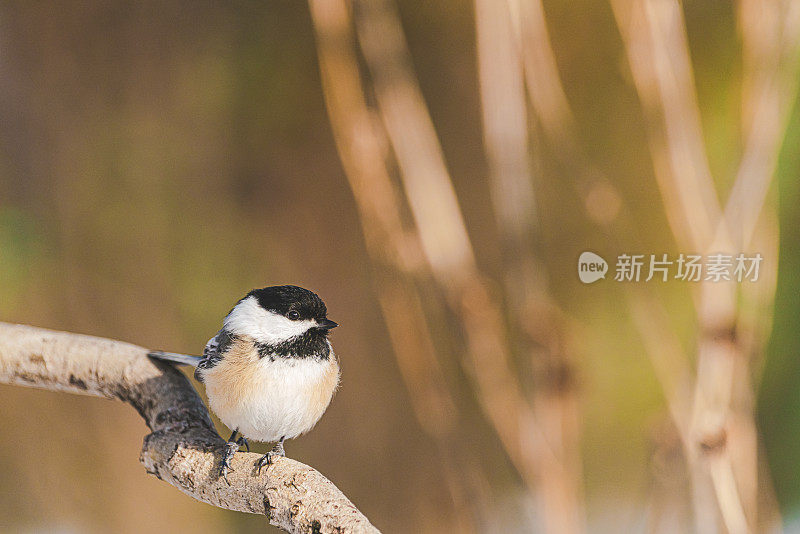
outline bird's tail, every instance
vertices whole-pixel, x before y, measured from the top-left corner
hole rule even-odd
[[[154,358],[164,361],[174,362],[173,363],[190,365],[196,368],[202,357],[197,356],[175,353],[160,351],[153,351],[148,353],[148,356]]]

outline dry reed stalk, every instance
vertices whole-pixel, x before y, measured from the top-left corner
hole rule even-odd
[[[542,5],[540,1],[523,2],[512,0],[519,3],[518,14],[526,76],[532,109],[551,141],[559,148],[558,153],[566,160],[579,166],[579,192],[584,200],[587,214],[591,220],[611,236],[620,233],[631,234],[636,226],[625,218],[622,200],[614,185],[602,174],[588,167],[577,139],[577,128],[563,89],[547,31]],[[689,397],[694,385],[693,373],[688,364],[688,357],[674,331],[670,330],[668,314],[659,301],[650,294],[626,287],[625,297],[636,327],[640,334],[664,393],[668,408],[684,442],[688,440]],[[603,205],[603,213],[598,212],[593,204]]]
[[[680,247],[704,252],[721,216],[705,154],[684,25],[680,8],[675,2],[663,1],[624,2],[620,0],[611,2],[628,56],[636,87],[650,123],[651,150],[657,179],[670,225]],[[730,345],[720,346],[707,338],[699,343],[698,352],[706,354],[713,352],[717,358],[700,358],[695,389],[695,401],[690,432],[695,435],[699,425],[703,425],[705,450],[714,450],[717,465],[728,458],[724,437],[709,431],[724,422],[727,402],[724,376],[732,376],[730,367],[722,364],[731,362]],[[707,509],[706,488],[707,480],[699,472],[699,452],[692,434],[685,443],[686,455],[692,475],[696,526],[698,530],[716,529],[716,517]],[[735,488],[725,488],[723,483],[731,481],[718,476],[712,481],[723,518],[729,529],[740,529],[744,513]],[[710,311],[706,317],[726,317],[730,313],[716,314],[721,309]],[[723,293],[724,309],[730,310],[730,295]],[[718,374],[708,381],[710,366]],[[685,421],[680,421],[678,429],[685,427]],[[700,296],[697,303],[709,302]]]
[[[576,478],[570,471],[578,467],[564,465],[560,446],[574,456],[579,448],[566,443],[577,431],[575,403],[553,403],[553,395],[532,410],[522,391],[512,368],[507,336],[499,301],[477,268],[473,252],[433,125],[415,78],[399,19],[392,2],[381,0],[372,2],[356,2],[356,25],[360,44],[373,79],[377,103],[400,170],[401,180],[423,244],[423,250],[434,277],[447,295],[452,308],[461,319],[467,338],[466,364],[476,384],[478,396],[510,458],[528,487],[536,490],[545,499],[544,520],[549,531],[571,532],[579,528],[579,513],[574,508],[579,499],[567,494],[580,491],[572,481]],[[516,206],[512,225],[531,218],[527,208]],[[505,185],[518,192],[530,188],[530,183],[517,178]],[[555,445],[551,444],[545,428],[554,430]],[[516,162],[506,161],[521,171],[518,157]],[[519,147],[519,139],[507,139]],[[557,407],[563,414],[553,414]]]
[[[636,226],[626,218],[622,198],[614,185],[602,173],[590,167],[577,139],[577,127],[563,88],[545,23],[543,6],[539,0],[526,1],[508,0],[515,6],[510,13],[517,16],[526,81],[531,108],[564,163],[577,168],[578,194],[583,198],[587,216],[610,236],[635,234]],[[686,429],[682,421],[688,419],[689,410],[687,393],[693,388],[694,378],[688,364],[688,357],[676,335],[669,327],[668,315],[661,304],[650,295],[628,288],[625,298],[662,388],[674,423]],[[647,318],[660,317],[655,321]]]
[[[703,147],[685,29],[679,4],[673,1],[651,0],[636,3],[612,2],[626,46],[637,89],[646,111],[653,122],[663,121],[664,135],[654,134],[651,143],[656,170],[672,229],[679,243],[685,242],[702,252],[743,251],[748,244],[762,210],[789,114],[780,105],[796,92],[797,33],[782,46],[771,38],[780,39],[782,26],[796,28],[798,23],[791,15],[782,24],[778,3],[743,4],[740,14],[748,13],[747,20],[740,20],[744,38],[745,77],[743,95],[745,103],[745,148],[738,175],[723,213],[718,205],[706,164],[700,166],[702,173],[687,173],[680,158],[702,164]],[[692,428],[693,437],[708,454],[708,465],[724,521],[731,532],[747,532],[757,524],[757,444],[748,376],[749,362],[738,341],[737,317],[741,312],[736,302],[737,288],[733,283],[703,283],[696,296],[700,336],[698,344],[698,372]],[[791,58],[789,72],[781,92],[781,60],[784,55]],[[701,207],[684,193],[703,191]],[[789,14],[798,17],[796,7]]]
[[[352,54],[352,34],[348,24],[349,16],[343,13],[346,4],[338,0],[313,0],[311,4],[319,45],[320,65],[327,104],[336,143],[362,219],[368,249],[375,263],[396,273],[407,272],[415,268],[413,236],[404,230],[399,206],[400,200],[383,161],[383,152],[374,128],[374,122],[364,100],[355,58]],[[433,432],[442,432],[451,427],[455,410],[452,400],[445,394],[444,379],[435,356],[429,332],[420,312],[419,297],[415,288],[403,283],[396,274],[391,283],[381,284],[382,307],[390,310],[404,334],[412,332],[419,343],[392,343],[402,356],[401,371],[416,377],[415,384],[426,384],[421,399],[430,399],[419,409],[425,427]],[[389,329],[392,336],[397,331]]]
[[[476,492],[462,474],[464,465],[474,468],[473,461],[464,459],[463,451],[453,449],[460,440],[455,435],[457,410],[437,358],[417,289],[409,275],[421,267],[419,237],[404,229],[399,192],[392,183],[386,163],[384,143],[375,119],[366,102],[356,56],[351,17],[347,4],[341,0],[309,0],[317,39],[319,62],[326,105],[338,151],[357,204],[368,251],[376,267],[377,288],[382,312],[387,323],[393,350],[411,399],[415,415],[425,431],[434,439],[443,462],[457,513],[456,519],[461,530],[473,532],[474,509]]]
[[[626,218],[622,198],[614,185],[601,173],[590,165],[577,139],[577,128],[562,86],[544,17],[544,11],[540,1],[534,0],[526,2],[512,0],[512,12],[517,17],[528,93],[532,111],[549,139],[554,145],[561,162],[577,170],[573,173],[577,178],[577,192],[582,199],[588,217],[608,235],[636,235],[638,227]],[[695,379],[688,363],[689,359],[676,335],[669,326],[668,314],[658,300],[646,293],[627,287],[624,296],[664,394],[673,422],[678,429],[683,447],[689,447],[688,427],[691,410],[690,398]],[[695,480],[695,503],[709,503],[699,508],[708,509],[714,506],[713,497],[710,486],[699,488],[701,481]],[[710,520],[698,520],[698,525],[713,525],[713,509]]]
[[[518,10],[511,10],[518,15],[528,90],[532,108],[549,139],[555,146],[562,162],[577,168],[578,193],[582,197],[588,217],[609,235],[636,235],[637,226],[626,218],[622,199],[615,186],[601,173],[589,165],[577,139],[577,127],[562,88],[546,27],[541,1],[521,2]],[[624,296],[664,394],[671,417],[678,430],[684,450],[688,451],[689,440],[690,399],[695,377],[689,366],[689,357],[669,325],[668,315],[658,300],[644,292],[627,287]],[[692,472],[695,508],[701,510],[712,510],[696,522],[700,530],[707,530],[703,526],[714,525],[715,519],[713,494],[710,485]],[[546,108],[541,102],[549,102]]]
[[[694,82],[682,14],[677,3],[669,0],[627,2],[623,0],[612,0],[611,4],[624,42],[635,84],[650,124],[651,146],[657,180],[663,196],[668,218],[680,248],[700,251],[710,241],[720,217],[720,210],[704,147],[700,116],[694,90]]]
[[[656,172],[671,227],[680,246],[706,252],[713,236],[719,244],[727,241],[727,222],[742,222],[738,243],[748,242],[761,211],[787,117],[785,108],[779,115],[752,113],[742,165],[725,212],[720,209],[705,156],[682,15],[676,2],[658,1],[630,4],[611,2],[622,32],[637,87],[651,125],[651,146]],[[524,465],[512,451],[516,432],[503,407],[525,406],[507,364],[498,366],[480,360],[481,349],[504,350],[501,338],[491,331],[502,329],[501,316],[483,317],[485,325],[476,321],[479,306],[467,302],[489,303],[489,309],[498,309],[479,276],[435,134],[411,70],[400,25],[390,3],[380,2],[361,6],[362,20],[372,20],[372,25],[360,25],[360,42],[373,74],[382,117],[403,174],[404,185],[420,234],[425,258],[467,325],[490,326],[471,335],[471,361],[485,406],[515,465]],[[728,326],[743,321],[730,286],[702,284],[696,300],[701,328],[699,376],[695,398],[694,421],[690,421],[685,392],[694,382],[686,364],[686,355],[677,342],[662,343],[675,335],[666,327],[653,330],[652,323],[636,322],[665,393],[670,411],[684,443],[692,477],[697,529],[707,530],[717,524],[708,483],[698,471],[699,444],[710,452],[708,461],[722,516],[731,531],[749,530],[745,508],[755,523],[753,496],[756,443],[751,406],[729,410],[733,397],[740,403],[753,393],[746,380],[736,379],[749,369],[739,347],[724,335]],[[518,39],[531,106],[548,136],[558,144],[578,151],[573,120],[560,83],[540,4],[509,0],[513,30]],[[796,92],[798,6],[792,3],[780,27],[785,41],[779,52],[789,66],[780,83],[752,83],[750,108],[774,110],[775,102],[786,104]],[[604,198],[619,198],[612,184],[584,167],[582,192],[590,218],[608,230],[619,212],[619,205],[609,213],[595,214],[590,205],[598,189]],[[487,141],[490,159],[501,176],[523,176],[519,147],[525,134],[517,126],[510,129],[513,150],[493,150]],[[656,301],[627,292],[635,318],[641,319],[660,309]],[[709,432],[727,418],[746,430],[739,436]],[[768,307],[772,291],[755,291],[761,303]],[[734,467],[749,463],[749,476],[733,475]],[[538,423],[539,413],[524,417],[523,426]],[[500,395],[490,392],[497,384],[513,388]],[[518,79],[503,77],[506,88],[519,84]],[[434,222],[441,209],[445,214],[438,229]],[[537,445],[545,458],[554,449]],[[505,133],[492,133],[490,126],[486,136],[498,139]],[[512,89],[513,100],[518,108],[518,90]],[[457,238],[445,248],[447,234]],[[530,475],[535,475],[534,462],[529,463]],[[690,431],[703,437],[689,440]],[[431,193],[436,200],[430,203],[425,196]],[[753,339],[747,346],[758,352]],[[509,187],[525,186],[519,180]],[[520,206],[515,197],[511,210]],[[507,218],[513,225],[522,219]],[[543,437],[534,431],[535,442]],[[744,489],[744,504],[738,490]]]
[[[744,147],[737,173],[712,247],[719,247],[726,232],[735,250],[759,251],[766,259],[758,284],[748,284],[739,288],[738,297],[743,304],[739,306],[731,327],[736,333],[736,345],[738,350],[731,390],[729,434],[735,434],[729,446],[737,481],[750,524],[754,527],[779,524],[779,513],[772,493],[767,486],[769,475],[763,468],[759,474],[757,430],[753,418],[755,400],[752,383],[753,365],[759,363],[767,341],[776,280],[778,249],[777,203],[774,194],[768,203],[768,191],[777,166],[779,153],[797,93],[800,70],[800,5],[792,2],[746,0],[740,3],[738,18],[742,38],[743,72],[742,106]],[[767,509],[767,514],[757,512],[759,504]],[[718,298],[713,291],[706,297],[711,300]]]
[[[519,421],[533,418],[509,367],[509,358],[502,333],[502,315],[485,282],[478,273],[473,252],[434,129],[410,67],[403,34],[392,5],[383,1],[358,3],[356,23],[359,41],[373,79],[379,110],[400,168],[402,181],[431,272],[446,292],[455,310],[465,322],[470,366],[478,383],[483,400],[513,462],[523,471],[533,475],[535,469],[523,467],[535,465],[520,448]]]
[[[514,11],[520,18],[520,32],[523,38],[523,56],[537,60],[525,62],[532,106],[546,133],[560,149],[559,153],[574,157],[578,145],[575,140],[573,119],[565,102],[554,62],[540,2],[525,2]],[[683,363],[687,358],[678,341],[664,344],[668,338],[674,337],[665,320],[660,323],[651,319],[659,313],[658,301],[633,291],[627,291],[626,296],[634,318],[665,394],[673,420],[678,427],[688,454],[695,450],[688,440],[688,415],[686,391],[691,388],[694,381],[688,366]],[[689,99],[675,99],[676,94],[693,95],[693,91],[687,91],[687,81],[692,82],[687,56],[679,57],[678,76],[663,68],[638,77],[639,86],[654,86],[661,75],[660,86],[667,98],[655,99],[652,103],[669,110],[669,117],[684,117],[680,122],[672,122],[673,136],[679,140],[672,144],[674,155],[693,153],[703,159],[704,150],[696,142],[699,138],[699,114]],[[609,232],[612,220],[619,211],[619,203],[609,216],[596,216],[590,205],[598,190],[607,193],[603,197],[612,200],[615,196],[613,187],[601,176],[584,169],[579,174],[584,181],[588,176],[593,184],[582,187],[590,218]],[[639,34],[639,49],[646,47],[649,40],[669,38],[673,45],[686,47],[680,38],[685,32],[679,32],[682,22],[679,17],[665,29],[658,27],[659,17],[651,15],[650,21],[656,23],[649,34]],[[690,225],[682,225],[678,196],[679,188],[670,189],[662,187],[665,198],[673,197],[667,205],[671,222],[680,242],[691,242]],[[659,153],[656,149],[657,168],[662,184],[670,185],[668,172],[669,158],[665,150]],[[696,509],[708,507],[707,490],[695,487]],[[698,519],[697,526],[714,524],[713,514],[697,511],[707,519]],[[542,95],[555,95],[548,110],[542,110]],[[663,146],[670,136],[665,135],[661,139],[654,135],[653,146]],[[714,187],[708,187],[710,174],[706,172],[705,190],[710,192]],[[706,483],[693,473],[694,485]],[[649,61],[641,53],[630,60]],[[630,6],[617,7],[617,17],[623,11]],[[712,203],[708,203],[713,212],[719,209]],[[753,425],[742,423],[744,427],[754,429]],[[714,195],[706,195],[711,201]],[[650,113],[657,118],[659,113]],[[655,7],[663,10],[664,5]],[[631,15],[626,10],[623,15]]]
[[[739,25],[742,36],[743,72],[742,104],[744,148],[736,178],[724,211],[725,221],[719,225],[727,229],[734,246],[741,250],[747,248],[756,229],[760,214],[765,204],[770,183],[777,167],[778,156],[798,91],[800,67],[800,3],[774,0],[742,0],[738,14]]]
[[[743,35],[743,102],[744,148],[738,172],[713,243],[708,249],[721,251],[727,243],[735,250],[751,250],[752,240],[767,199],[767,192],[776,168],[778,155],[797,88],[800,16],[797,5],[778,2],[742,2],[739,14],[739,25]],[[717,395],[710,405],[699,403],[697,412],[708,418],[719,420],[727,408],[726,427],[716,422],[700,431],[727,434],[726,454],[730,456],[743,507],[750,527],[777,522],[777,507],[768,498],[772,493],[766,490],[767,499],[759,497],[759,474],[757,429],[753,420],[754,396],[751,380],[751,365],[763,351],[767,338],[765,331],[756,341],[754,321],[741,318],[746,309],[736,305],[737,287],[703,284],[701,296],[700,317],[701,331],[706,333],[706,350],[699,353],[700,361],[709,360],[705,374],[697,377],[705,383],[706,396],[697,398],[704,401],[714,386],[725,395]],[[771,250],[772,265],[767,267],[767,278],[747,289],[755,299],[749,305],[757,309],[770,309],[774,296],[774,271],[776,267],[778,226],[772,224],[772,232],[764,232],[760,245]],[[720,319],[730,313],[722,327],[737,333],[731,344],[719,339]],[[769,516],[761,522],[758,513],[759,500],[767,502]],[[719,370],[733,366],[727,381],[720,381]],[[767,219],[775,217],[776,204],[774,200],[767,206]],[[716,475],[715,483],[721,478],[730,482],[734,477]]]
[[[555,57],[547,29],[544,10],[541,0],[507,0],[510,7],[510,14],[519,37],[520,51],[524,68],[524,75],[530,106],[543,129],[557,144],[566,149],[566,154],[573,156],[580,153],[575,137],[576,128],[575,121],[562,85]]]
[[[534,253],[533,244],[539,240],[537,214],[530,157],[522,39],[519,9],[528,9],[514,0],[507,3],[488,0],[476,0],[475,4],[478,68],[482,106],[483,134],[489,169],[489,183],[503,251],[506,297],[513,337],[519,339],[520,352],[531,359],[536,385],[530,399],[545,440],[558,446],[553,447],[556,463],[542,462],[542,473],[536,489],[539,493],[545,532],[569,533],[583,531],[582,475],[579,446],[579,421],[577,396],[571,363],[565,353],[560,315],[549,294],[546,270]],[[565,103],[556,91],[547,91],[553,86],[542,81],[531,99],[543,108]],[[529,56],[536,66],[555,68],[546,53]],[[562,110],[554,110],[548,117],[551,128],[556,128],[554,121]]]
[[[732,416],[730,424],[730,432],[735,434],[732,444],[744,443],[744,447],[731,449],[733,463],[746,470],[747,475],[738,478],[744,503],[757,503],[758,508],[754,521],[757,531],[766,532],[780,530],[780,510],[772,488],[771,477],[763,455],[752,456],[746,453],[760,448],[758,430],[752,417],[740,417],[739,413],[754,414],[756,401],[755,394],[763,358],[758,358],[765,347],[771,331],[778,266],[777,260],[762,265],[758,283],[744,284],[740,287],[740,305],[735,328],[742,357],[736,369],[732,387]],[[757,250],[766,258],[778,258],[778,237],[777,204],[774,200],[768,203],[762,215],[762,221],[752,238],[752,250]]]

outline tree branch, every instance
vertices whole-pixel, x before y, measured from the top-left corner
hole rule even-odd
[[[169,483],[195,499],[225,509],[266,515],[270,523],[292,533],[375,533],[379,532],[358,509],[327,479],[313,468],[288,458],[280,458],[259,476],[254,472],[258,454],[237,453],[231,462],[233,472],[228,475],[229,484],[216,474],[225,442],[216,432],[205,406],[185,376],[170,365],[154,361],[147,357],[147,349],[119,341],[0,322],[0,382],[123,400],[133,406],[141,414],[152,433],[145,437],[140,460],[148,472]]]

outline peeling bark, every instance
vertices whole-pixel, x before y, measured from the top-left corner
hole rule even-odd
[[[197,500],[225,509],[266,515],[269,523],[293,533],[378,533],[377,529],[331,482],[313,468],[288,458],[279,458],[258,476],[255,466],[260,454],[239,452],[232,460],[227,482],[218,476],[217,470],[225,442],[216,432],[205,406],[186,377],[170,365],[147,358],[147,349],[119,341],[0,322],[0,383],[20,385],[123,400],[135,407],[152,432],[144,438],[140,460],[147,471]]]

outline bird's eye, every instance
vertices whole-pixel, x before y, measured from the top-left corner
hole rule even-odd
[[[290,320],[295,321],[301,318],[299,312],[293,310],[288,312],[287,316]]]

